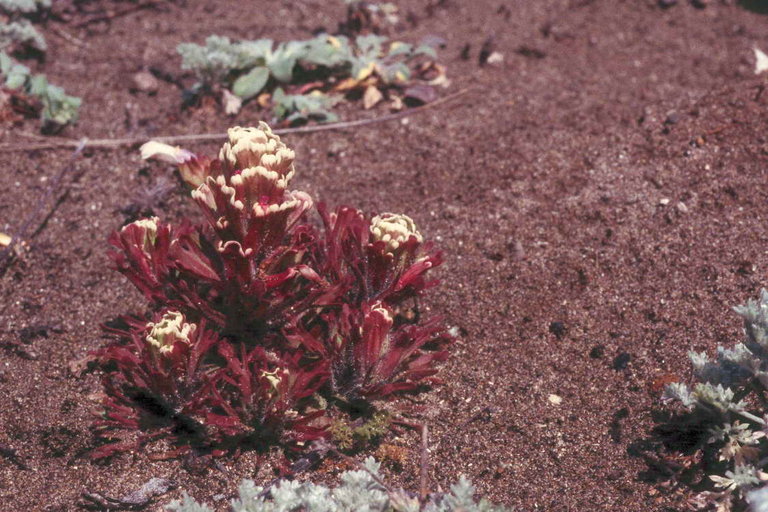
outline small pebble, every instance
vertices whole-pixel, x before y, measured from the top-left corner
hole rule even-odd
[[[559,405],[561,404],[563,400],[561,396],[555,394],[551,394],[548,396],[548,400],[551,404],[555,405]]]
[[[673,6],[677,4],[677,0],[658,0],[658,5],[662,8],[668,8]]]
[[[151,95],[155,94],[159,89],[159,81],[149,71],[142,71],[135,73],[132,77],[132,85],[131,90],[145,93]]]
[[[676,124],[680,121],[680,117],[681,118],[679,113],[673,111],[668,114],[663,124],[672,125]]]
[[[499,52],[492,52],[487,59],[486,63],[491,66],[499,66],[503,64],[504,60],[504,55]]]

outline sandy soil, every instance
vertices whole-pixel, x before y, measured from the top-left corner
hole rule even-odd
[[[705,350],[739,339],[742,326],[730,308],[753,297],[766,282],[767,108],[766,79],[754,76],[753,46],[768,50],[768,17],[738,4],[711,0],[704,9],[682,0],[667,10],[648,0],[431,1],[399,0],[400,11],[413,14],[394,35],[409,42],[433,33],[447,39],[440,56],[453,83],[449,91],[473,87],[461,100],[408,119],[359,129],[285,137],[298,153],[295,186],[330,204],[348,203],[373,211],[401,211],[415,217],[423,233],[439,242],[447,257],[440,289],[427,305],[460,329],[461,338],[443,372],[446,384],[404,406],[431,429],[431,481],[444,488],[464,472],[483,495],[521,510],[574,511],[681,511],[688,493],[665,485],[634,448],[651,434],[653,411],[659,407],[657,379],[666,374],[689,379],[688,349]],[[72,511],[84,490],[123,495],[155,476],[169,478],[202,501],[232,494],[243,476],[266,482],[273,468],[252,454],[223,462],[219,471],[186,459],[152,463],[140,452],[97,466],[86,457],[94,442],[89,427],[100,386],[97,374],[73,375],[69,365],[103,343],[99,324],[122,312],[142,310],[143,301],[121,276],[108,270],[106,236],[126,220],[122,210],[140,188],[171,178],[141,163],[136,148],[86,152],[60,186],[69,191],[0,282],[0,445],[16,450],[20,459],[0,458],[0,510]],[[304,38],[321,25],[333,30],[345,9],[341,3],[298,0],[281,2],[174,1],[81,29],[74,26],[83,13],[43,29],[52,49],[42,69],[51,80],[84,99],[80,122],[63,134],[72,137],[110,137],[212,132],[257,121],[258,113],[250,106],[233,119],[213,111],[180,111],[180,90],[164,82],[155,97],[129,92],[131,74],[152,66],[179,73],[175,45],[220,33],[235,38]],[[0,231],[13,233],[65,162],[68,151],[2,153]],[[407,431],[387,441],[407,447],[412,458],[393,480],[411,489],[417,485],[419,438]],[[478,49],[491,33],[505,61],[499,66],[477,66]],[[179,190],[158,211],[171,220],[190,210]],[[35,122],[4,128],[3,142],[25,142]],[[341,111],[346,120],[373,114],[350,107]],[[219,143],[190,146],[197,152],[213,152]],[[162,504],[181,495],[177,489],[158,500]],[[469,60],[462,59],[464,45],[470,44]],[[563,399],[557,406],[548,399],[553,393]]]

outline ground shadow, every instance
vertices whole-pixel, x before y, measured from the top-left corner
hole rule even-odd
[[[768,14],[768,0],[740,0],[739,5],[744,8],[753,12],[761,14]]]

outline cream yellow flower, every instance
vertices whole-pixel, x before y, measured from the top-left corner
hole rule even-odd
[[[414,221],[408,215],[389,213],[384,213],[372,218],[370,231],[375,241],[382,241],[386,243],[386,251],[393,254],[399,247],[403,243],[409,240],[413,235],[419,243],[424,239],[417,229]]]
[[[171,352],[175,343],[178,341],[189,343],[189,338],[196,329],[196,325],[192,323],[185,323],[183,314],[177,311],[168,311],[159,322],[155,323],[149,322],[146,327],[150,329],[149,333],[146,337],[146,341],[153,347],[163,354]]]

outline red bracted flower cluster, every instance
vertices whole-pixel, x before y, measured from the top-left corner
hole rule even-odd
[[[100,359],[111,366],[102,380],[105,387],[104,412],[94,425],[104,438],[113,442],[97,449],[93,455],[97,458],[108,456],[118,451],[129,449],[162,436],[184,434],[192,442],[205,443],[208,436],[204,428],[208,416],[218,409],[211,392],[218,378],[219,370],[209,362],[220,340],[214,332],[206,328],[204,321],[197,325],[188,323],[179,311],[168,311],[163,314],[156,314],[150,323],[134,318],[123,318],[126,327],[107,329],[121,340],[97,352]],[[131,431],[139,432],[136,437]]]
[[[307,193],[287,189],[294,172],[294,153],[262,122],[258,128],[233,128],[217,159],[198,157],[187,151],[153,142],[142,147],[142,155],[175,163],[207,221],[202,225],[168,225],[155,218],[142,219],[122,228],[110,238],[114,265],[149,299],[153,320],[126,319],[124,328],[110,330],[118,339],[98,353],[105,371],[104,415],[95,425],[103,438],[114,442],[97,449],[95,456],[104,456],[165,436],[185,446],[204,447],[217,454],[230,447],[257,446],[279,441],[297,446],[326,435],[323,411],[312,397],[374,400],[417,390],[421,385],[435,383],[436,363],[445,359],[452,339],[438,319],[419,321],[416,300],[434,282],[424,275],[443,260],[405,215],[381,214],[371,218],[354,209],[342,207],[331,213],[321,206],[322,231],[305,218],[314,204]]]

